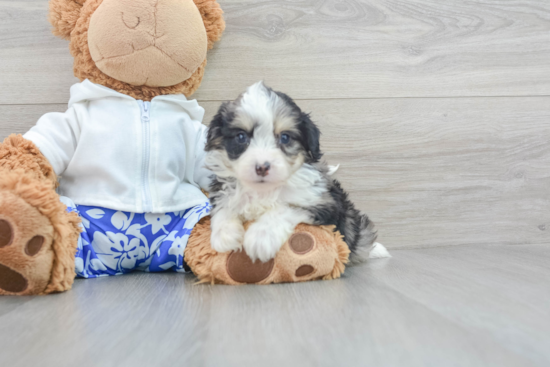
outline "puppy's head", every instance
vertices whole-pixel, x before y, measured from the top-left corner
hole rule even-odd
[[[283,93],[277,92],[260,82],[253,85],[235,101],[223,103],[209,127],[206,149],[208,153],[206,164],[218,176],[224,178],[232,177],[246,185],[259,188],[276,186],[284,183],[303,163],[316,163],[321,157],[319,141],[320,133],[318,128],[310,119],[308,114],[302,112],[292,99]]]

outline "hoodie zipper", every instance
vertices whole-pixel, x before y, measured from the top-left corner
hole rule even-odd
[[[150,152],[150,112],[151,102],[138,101],[141,111],[142,139],[142,172],[141,176],[142,190],[142,212],[151,212],[152,208],[150,191],[149,178]]]

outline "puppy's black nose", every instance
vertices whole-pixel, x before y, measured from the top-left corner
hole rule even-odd
[[[270,163],[269,162],[265,162],[263,165],[259,165],[257,164],[255,168],[258,176],[264,177],[268,175],[270,167]]]

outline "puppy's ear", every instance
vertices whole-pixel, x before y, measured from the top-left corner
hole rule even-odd
[[[215,150],[223,148],[223,135],[222,130],[224,127],[232,117],[231,117],[233,113],[230,107],[231,102],[224,102],[220,107],[216,115],[215,115],[208,128],[207,141],[205,149],[207,151]]]
[[[320,148],[320,131],[316,125],[312,121],[309,115],[302,112],[300,116],[300,120],[299,128],[304,141],[303,142],[305,148],[308,154],[309,159],[305,159],[307,163],[313,163],[317,162],[321,159],[322,155]]]
[[[53,27],[52,33],[55,35],[64,39],[70,40],[70,34],[75,27],[78,19],[79,19],[82,7],[86,0],[50,0],[49,5],[49,20]]]

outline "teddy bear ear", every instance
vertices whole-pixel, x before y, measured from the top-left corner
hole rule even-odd
[[[193,0],[195,4],[199,10],[202,16],[204,24],[206,29],[208,41],[208,49],[212,48],[215,42],[217,42],[221,37],[225,29],[225,22],[223,16],[223,12],[220,6],[216,0]]]
[[[49,20],[53,27],[52,33],[57,36],[68,40],[72,31],[75,27],[76,23],[79,18],[82,7],[86,0],[50,0],[49,5]]]

